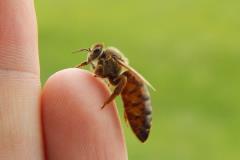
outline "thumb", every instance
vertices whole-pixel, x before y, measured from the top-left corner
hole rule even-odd
[[[127,160],[127,153],[122,131],[114,104],[110,104],[101,111],[101,106],[108,97],[109,93],[101,81],[93,77],[93,75],[79,69],[66,69],[55,74],[48,80],[43,90],[42,103],[43,122],[47,159],[52,160],[56,159],[61,160],[75,159],[92,160],[96,159],[103,160]]]

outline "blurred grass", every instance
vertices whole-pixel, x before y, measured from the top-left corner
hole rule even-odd
[[[194,160],[235,160],[240,159],[240,107],[240,76],[239,72],[240,66],[240,22],[239,18],[240,12],[239,8],[240,2],[236,0],[201,0],[192,1],[188,0],[172,0],[168,1],[158,0],[139,1],[133,0],[112,1],[108,0],[100,1],[95,0],[85,1],[69,0],[71,1],[53,0],[49,1],[43,0],[37,0],[36,5],[39,27],[40,54],[42,82],[44,83],[50,75],[61,69],[71,67],[79,63],[85,59],[85,55],[72,55],[70,51],[82,47],[88,47],[95,42],[101,42],[119,48],[130,59],[131,65],[141,73],[157,88],[157,92],[151,92],[154,112],[153,125],[149,139],[146,144],[141,144],[123,122],[130,160]],[[118,101],[120,113],[122,119],[122,106],[119,98]]]

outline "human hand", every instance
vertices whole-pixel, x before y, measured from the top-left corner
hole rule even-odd
[[[91,160],[99,159],[110,160],[122,160],[127,159],[127,153],[123,135],[115,107],[113,103],[102,110],[100,108],[102,104],[110,94],[104,84],[87,72],[79,69],[68,69],[58,72],[49,78],[42,92],[40,83],[38,53],[37,34],[34,5],[33,0],[0,0],[0,159],[3,160],[72,160],[76,159]]]

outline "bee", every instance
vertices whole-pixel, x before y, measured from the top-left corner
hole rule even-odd
[[[87,51],[88,53],[87,60],[75,67],[80,68],[89,64],[92,66],[95,77],[103,78],[108,80],[111,85],[115,87],[112,93],[108,99],[104,102],[101,108],[103,109],[106,105],[113,101],[116,97],[120,94],[124,105],[124,116],[125,120],[129,123],[133,131],[138,138],[141,142],[145,142],[148,138],[151,126],[152,120],[152,108],[150,99],[150,95],[148,90],[147,85],[151,87],[154,90],[153,86],[142,76],[134,69],[130,66],[126,57],[117,49],[113,47],[109,47],[105,48],[104,44],[99,43],[91,45],[91,48],[84,49],[80,49],[73,52],[78,52]]]

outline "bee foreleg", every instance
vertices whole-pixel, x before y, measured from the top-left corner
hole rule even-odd
[[[84,62],[83,62],[80,64],[76,66],[76,68],[80,68],[89,64],[89,63],[90,62],[86,61]]]
[[[119,80],[117,84],[116,83],[116,87],[110,97],[106,100],[101,108],[103,109],[105,106],[115,99],[115,97],[119,95],[122,91],[126,85],[127,81],[127,77],[124,75],[120,75],[117,79]]]
[[[95,65],[93,64],[91,59],[87,59],[89,60],[83,62],[80,64],[76,66],[76,68],[80,68],[89,64],[91,64],[93,68],[94,69],[95,69]]]

